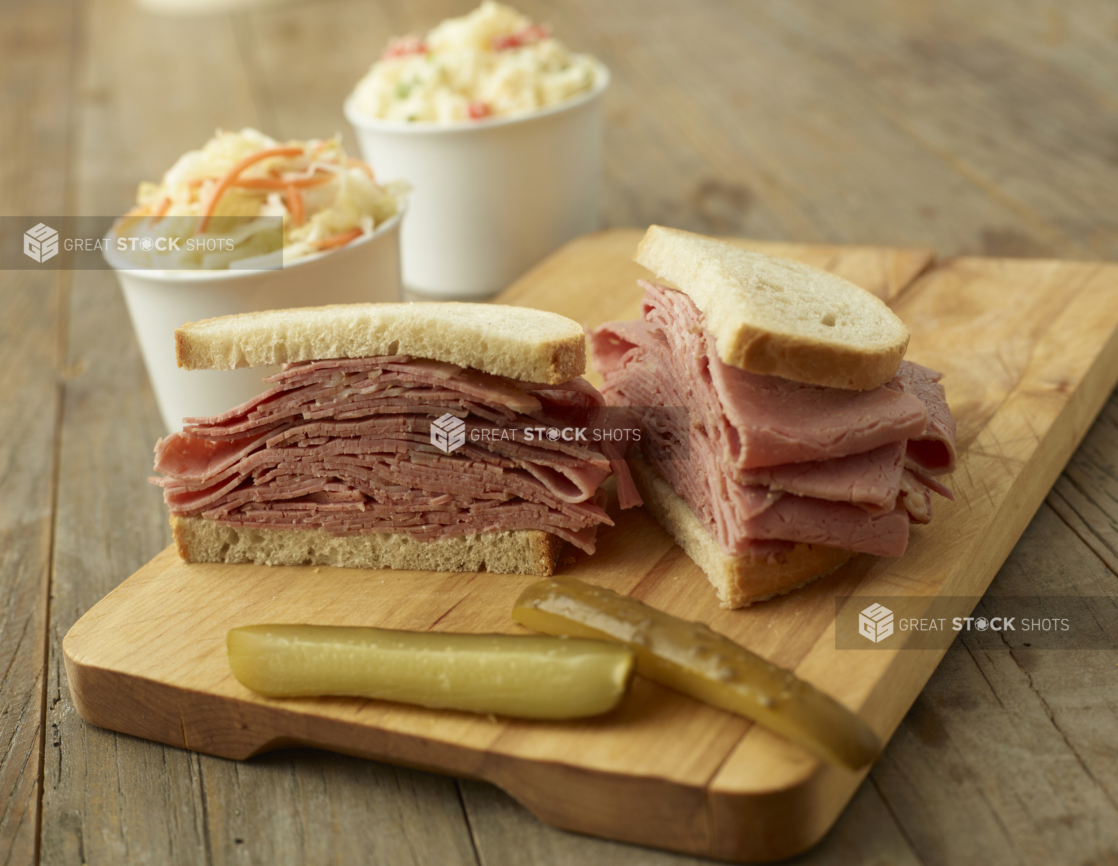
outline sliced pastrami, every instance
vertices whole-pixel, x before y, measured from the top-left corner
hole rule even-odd
[[[857,504],[869,510],[893,511],[899,491],[906,450],[905,442],[900,441],[862,453],[828,460],[791,463],[742,471],[738,476],[745,483],[765,486],[773,490],[838,502]]]
[[[592,553],[596,526],[613,523],[602,507],[601,482],[616,473],[621,507],[641,504],[625,463],[607,442],[524,441],[523,430],[559,416],[584,418],[592,425],[603,423],[605,400],[581,378],[561,385],[531,385],[439,362],[398,356],[294,363],[266,381],[274,386],[253,400],[215,417],[191,419],[184,430],[157,443],[155,468],[172,514],[205,517],[227,525],[316,528],[339,535],[403,531],[423,540],[510,529],[545,529]],[[430,423],[448,413],[463,420],[471,433],[490,432],[488,438],[471,438],[449,454],[431,444]]]
[[[815,386],[751,373],[722,363],[702,315],[686,294],[644,281],[642,320],[605,324],[591,334],[592,360],[605,379],[601,393],[609,404],[632,408],[640,417],[644,440],[640,449],[705,524],[728,555],[758,554],[756,544],[778,542],[820,544],[882,555],[901,555],[907,542],[909,523],[931,519],[931,492],[951,492],[927,477],[954,467],[954,425],[936,372],[904,361],[890,384],[865,392]],[[763,558],[781,558],[782,548],[764,549]],[[686,411],[662,411],[669,407],[686,407]]]
[[[947,404],[945,390],[939,383],[943,376],[938,372],[911,362],[903,362],[896,376],[889,386],[917,397],[926,407],[928,414],[928,423],[922,434],[913,438],[908,442],[907,463],[927,475],[941,475],[954,471],[956,464],[956,423]]]

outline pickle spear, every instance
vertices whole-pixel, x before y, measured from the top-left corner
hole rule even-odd
[[[400,631],[368,627],[343,627],[300,625],[252,625],[229,630],[227,637],[229,660],[235,677],[251,690],[273,697],[344,695],[532,719],[565,719],[596,715],[614,708],[621,699],[633,674],[634,656],[628,648],[612,642],[531,635],[455,634]]]
[[[821,758],[851,769],[858,769],[875,760],[882,746],[869,726],[840,703],[783,668],[774,665],[700,623],[686,621],[604,588],[563,577],[542,580],[524,589],[511,614],[514,620],[531,629],[549,634],[613,640],[628,645],[636,653],[638,673],[716,707],[740,714],[783,736]]]

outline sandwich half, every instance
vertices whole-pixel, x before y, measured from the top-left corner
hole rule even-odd
[[[603,397],[583,379],[586,340],[579,324],[556,314],[509,306],[447,303],[350,305],[253,313],[189,323],[175,332],[178,366],[190,369],[224,369],[283,364],[257,398],[212,418],[185,418],[184,429],[157,442],[154,482],[163,489],[179,554],[185,561],[544,574],[554,573],[564,542],[593,554],[597,526],[610,524],[601,483],[615,472],[621,507],[641,504],[626,464],[597,431],[606,423]]]
[[[936,478],[955,468],[955,428],[937,372],[903,360],[908,330],[877,297],[833,275],[684,232],[652,227],[638,251],[637,260],[674,285],[641,280],[645,292],[641,320],[604,324],[591,335],[591,348],[607,401],[635,413],[642,429],[641,453],[629,462],[644,504],[710,578],[724,607],[740,607],[788,591],[833,570],[858,553],[900,557],[908,544],[910,524],[931,521],[933,493],[950,498],[952,493]]]

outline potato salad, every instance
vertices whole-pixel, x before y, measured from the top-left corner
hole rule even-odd
[[[588,55],[573,54],[542,25],[534,22],[507,6],[488,0],[466,16],[446,20],[425,35],[414,34],[393,39],[379,60],[353,91],[353,108],[372,118],[400,121],[446,123],[468,122],[532,112],[566,101],[593,88],[598,78],[598,64]]]

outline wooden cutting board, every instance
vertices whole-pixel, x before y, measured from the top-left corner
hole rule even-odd
[[[354,699],[269,700],[247,691],[231,676],[223,644],[228,628],[253,622],[303,622],[468,632],[518,632],[508,615],[517,594],[535,578],[493,575],[183,564],[170,547],[120,585],[75,624],[62,644],[74,704],[89,723],[234,760],[291,745],[309,745],[494,782],[550,824],[598,836],[731,860],[765,860],[791,856],[821,839],[864,776],[826,765],[765,730],[638,677],[623,705],[604,717],[573,723],[523,722]],[[984,592],[1118,380],[1118,266],[1093,263],[962,258],[934,265],[930,251],[739,242],[745,245],[830,268],[887,299],[913,331],[908,357],[940,370],[959,427],[960,465],[950,480],[957,502],[937,500],[934,523],[914,530],[908,553],[899,561],[859,556],[836,574],[785,597],[742,611],[721,611],[706,578],[642,510],[615,512],[616,528],[601,530],[597,555],[574,557],[566,573],[630,594],[666,611],[704,622],[827,691],[858,712],[887,740],[944,654],[933,650],[836,650],[834,596],[979,596]],[[576,240],[509,288],[498,300],[558,311],[589,325],[638,316],[641,269],[629,262],[640,232],[616,229]]]

